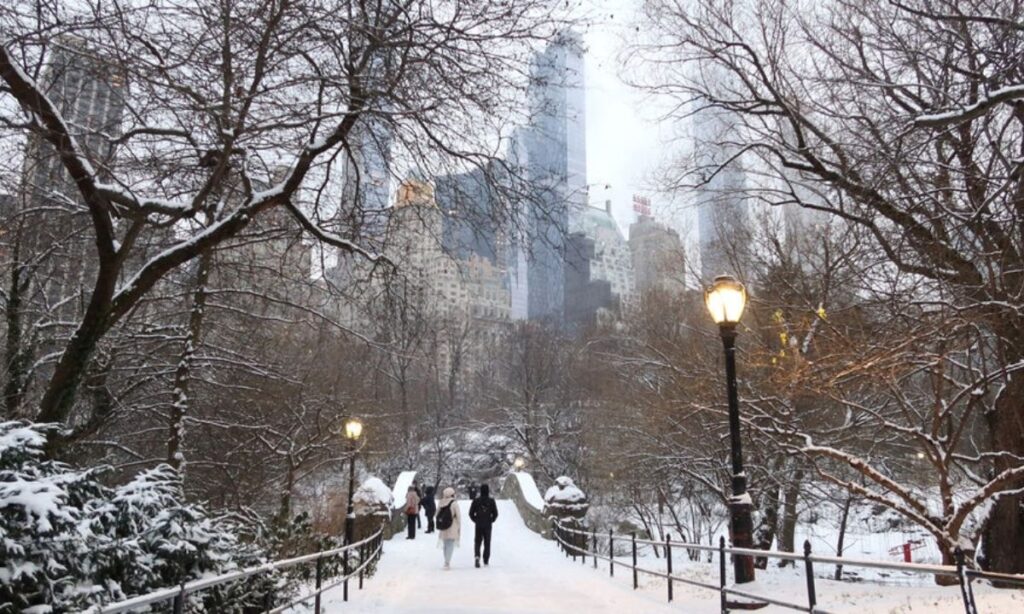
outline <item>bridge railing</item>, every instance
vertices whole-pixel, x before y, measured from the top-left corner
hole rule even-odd
[[[266,592],[262,611],[271,614],[281,612],[296,605],[313,601],[315,614],[321,614],[321,593],[341,585],[343,589],[343,600],[348,602],[349,580],[358,577],[358,588],[362,590],[366,569],[381,557],[383,545],[384,529],[383,524],[377,531],[362,540],[337,548],[271,562],[207,578],[196,580],[113,603],[92,608],[88,614],[110,614],[137,611],[149,605],[171,601],[174,614],[183,614],[190,595],[247,578],[308,564],[315,564],[315,581],[314,590],[284,604],[273,605],[273,591]],[[325,586],[324,567],[329,560],[341,556],[343,569],[342,574]]]
[[[802,555],[795,553],[726,547],[724,537],[720,537],[718,546],[673,541],[669,533],[664,540],[638,539],[635,533],[615,535],[613,530],[604,533],[579,529],[554,520],[553,531],[556,542],[566,555],[585,563],[589,555],[596,570],[599,560],[608,562],[609,576],[614,577],[616,566],[631,570],[634,590],[639,587],[638,575],[642,573],[666,580],[668,601],[673,601],[673,583],[677,582],[719,592],[721,612],[725,614],[735,605],[728,600],[732,596],[814,614],[827,614],[828,611],[819,607],[814,574],[815,564],[832,564],[845,567],[871,568],[956,578],[966,614],[978,614],[971,581],[981,579],[1007,586],[1024,587],[1024,575],[1001,574],[973,569],[966,566],[963,553],[958,547],[955,552],[956,566],[887,562],[812,555],[810,541],[805,541]],[[802,562],[805,568],[806,597],[798,602],[748,592],[727,584],[727,555],[740,555]],[[716,585],[673,574],[673,548],[693,552],[717,552],[719,556],[719,583]],[[664,549],[666,565],[665,571],[641,567],[638,563],[638,546],[646,545]],[[615,556],[615,543],[628,543],[632,561],[626,562]],[[602,553],[600,545],[608,544],[608,549]]]

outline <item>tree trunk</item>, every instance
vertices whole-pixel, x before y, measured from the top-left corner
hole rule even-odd
[[[180,358],[175,373],[173,393],[174,397],[169,415],[167,457],[167,462],[173,467],[183,474],[185,465],[185,459],[183,450],[185,433],[185,419],[190,404],[189,389],[192,366],[196,349],[200,342],[207,294],[207,282],[212,259],[211,253],[204,253],[199,259],[187,330]]]
[[[840,558],[843,556],[844,548],[845,535],[848,523],[849,512],[854,498],[852,494],[848,494],[843,506],[836,549],[836,556]],[[842,580],[842,564],[836,564],[834,579],[838,581]]]
[[[996,572],[1017,574],[1024,573],[1024,514],[1024,495],[1004,496],[996,500],[986,521],[983,533],[984,568]],[[1008,452],[1024,458],[1024,377],[1015,374],[1004,381],[1004,387],[996,399],[993,411],[987,412],[986,418],[992,442],[991,450],[1001,452]],[[1004,354],[1003,364],[1015,364],[1024,359],[1024,354],[1020,351],[1023,346],[1011,347],[1010,335],[1002,335]],[[1015,461],[1001,456],[992,465],[997,474],[1019,465],[1021,461]]]
[[[29,287],[31,275],[28,270],[20,261],[20,234],[15,239],[13,250],[7,301],[5,306],[7,335],[5,353],[5,363],[7,379],[4,386],[5,415],[9,419],[19,418],[28,382],[28,370],[31,360],[32,353],[22,335],[23,297]]]
[[[787,485],[785,492],[785,497],[779,543],[779,550],[786,552],[795,552],[795,529],[797,521],[797,504],[799,497],[800,484],[803,477],[803,470],[799,469],[793,472],[793,477]],[[785,566],[793,561],[780,561],[780,567]]]
[[[778,513],[780,486],[777,482],[772,482],[764,491],[758,506],[761,511],[761,519],[753,534],[753,545],[755,549],[769,550],[775,539],[778,527]],[[767,569],[768,557],[756,557],[754,564],[757,569]]]

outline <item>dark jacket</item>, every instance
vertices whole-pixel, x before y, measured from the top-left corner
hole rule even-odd
[[[498,512],[495,500],[489,496],[489,489],[488,485],[481,485],[479,496],[472,502],[469,513],[470,518],[477,526],[490,526],[498,517]]]
[[[431,486],[426,486],[424,497],[420,500],[420,505],[429,517],[433,517],[436,513],[435,489]]]

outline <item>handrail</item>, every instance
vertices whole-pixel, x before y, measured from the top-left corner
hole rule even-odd
[[[383,537],[383,525],[376,532],[357,542],[332,549],[261,564],[211,577],[187,582],[175,587],[169,587],[102,606],[95,606],[85,611],[89,614],[116,614],[122,612],[129,612],[140,607],[179,598],[183,600],[189,595],[217,586],[256,575],[290,568],[304,563],[315,562],[319,563],[325,558],[352,551]],[[332,587],[345,582],[358,573],[381,552],[383,544],[379,543],[372,556],[362,562],[359,568],[347,574]],[[317,592],[306,596],[302,600],[308,600],[327,588],[318,588]]]
[[[605,533],[568,526],[562,520],[554,520],[553,525],[554,540],[568,556],[580,556],[586,565],[586,556],[591,556],[595,569],[598,559],[609,563],[609,574],[613,576],[616,565],[632,570],[634,589],[639,586],[637,574],[642,573],[667,580],[669,602],[673,599],[672,584],[678,582],[720,592],[722,612],[726,612],[728,607],[727,595],[732,595],[810,613],[825,614],[825,610],[818,607],[813,568],[815,563],[841,565],[845,567],[864,567],[931,575],[956,577],[961,587],[961,595],[967,614],[978,614],[970,581],[980,579],[1024,586],[1024,575],[1002,574],[966,568],[963,552],[958,548],[955,553],[956,566],[912,563],[892,563],[883,561],[812,555],[809,541],[804,541],[804,554],[746,548],[726,547],[724,537],[720,537],[718,547],[672,540],[669,534],[664,540],[638,539],[635,533],[617,536],[610,530]],[[804,562],[807,582],[807,603],[793,603],[744,591],[741,586],[726,587],[726,555],[750,556]],[[672,548],[720,553],[720,585],[717,586],[672,574]],[[668,570],[664,572],[639,567],[637,557],[637,545],[650,545],[665,549]],[[632,548],[632,565],[615,556],[615,542],[628,542]],[[608,542],[607,556],[598,550],[598,539]],[[586,548],[589,540],[592,547]]]

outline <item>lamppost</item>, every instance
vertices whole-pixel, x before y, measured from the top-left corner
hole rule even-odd
[[[515,471],[520,472],[525,467],[525,461],[522,457],[518,457],[514,460],[513,464]]]
[[[345,420],[344,427],[344,437],[349,441],[349,484],[347,510],[345,521],[345,527],[344,544],[347,545],[353,542],[353,527],[355,518],[353,501],[354,491],[354,463],[357,450],[357,443],[363,431],[363,423],[357,418],[351,417]]]
[[[705,304],[713,320],[718,326],[724,348],[728,401],[732,474],[731,480],[732,496],[729,504],[730,512],[730,523],[733,545],[738,548],[752,548],[752,502],[746,490],[746,479],[742,459],[738,397],[736,378],[735,349],[736,329],[745,307],[747,296],[744,285],[731,276],[720,276],[704,291]],[[755,578],[753,557],[746,555],[736,555],[734,559],[734,575],[736,584],[752,582]]]

